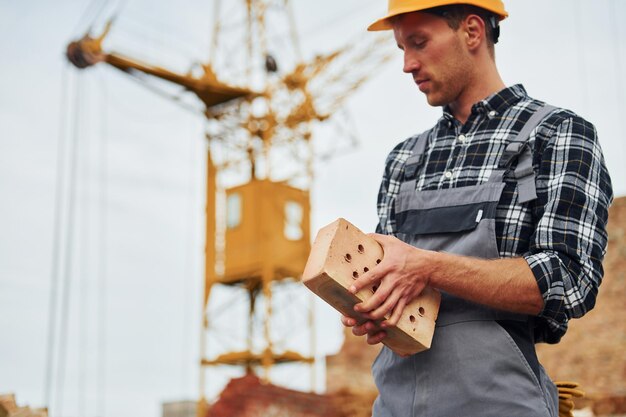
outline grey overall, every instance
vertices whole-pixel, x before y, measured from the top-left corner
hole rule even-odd
[[[442,300],[431,349],[403,359],[384,346],[371,368],[380,394],[373,407],[373,417],[556,417],[558,413],[557,390],[536,358],[531,317],[492,309],[443,293]],[[498,166],[487,181],[480,185],[440,190],[416,191],[416,172],[422,161],[427,142],[425,135],[418,138],[414,151],[405,164],[405,176],[396,200],[396,219],[398,238],[419,248],[489,259],[499,258],[495,229],[495,213],[504,185],[503,176],[515,160],[518,166],[510,173],[516,178],[520,203],[536,198],[531,152],[527,143],[530,133],[553,108],[545,106],[536,111],[519,134],[509,142]]]

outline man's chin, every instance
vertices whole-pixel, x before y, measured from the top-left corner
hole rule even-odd
[[[437,107],[446,105],[448,103],[441,97],[440,97],[430,94],[426,94],[426,98],[429,105],[433,107]]]

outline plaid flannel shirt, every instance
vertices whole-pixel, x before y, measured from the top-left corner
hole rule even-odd
[[[496,236],[500,257],[524,257],[535,276],[544,301],[544,307],[535,323],[536,342],[557,343],[566,331],[569,319],[580,317],[593,308],[603,273],[602,261],[606,252],[608,209],[613,198],[611,184],[594,126],[569,110],[559,109],[552,112],[532,134],[529,141],[533,154],[537,199],[528,203],[519,204],[516,181],[509,175],[505,176],[506,185],[497,207],[496,220]],[[492,171],[497,168],[500,157],[509,139],[519,132],[534,110],[542,103],[529,97],[522,85],[515,85],[476,103],[466,123],[462,126],[446,108],[438,122],[428,133],[428,143],[423,165],[417,169],[417,191],[470,186],[487,182]],[[395,235],[395,199],[403,179],[404,163],[411,154],[419,135],[415,135],[396,146],[388,156],[378,197],[379,233]]]

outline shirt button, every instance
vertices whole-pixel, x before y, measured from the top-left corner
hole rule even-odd
[[[457,138],[460,143],[464,143],[466,139],[466,136],[462,134],[457,137],[459,138]]]
[[[493,110],[489,112],[489,116],[491,117],[495,117],[497,114],[497,112]]]
[[[450,171],[446,171],[444,174],[445,178],[447,179],[451,179],[452,177],[452,172]]]

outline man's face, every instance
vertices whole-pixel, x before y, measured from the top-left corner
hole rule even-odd
[[[432,14],[420,12],[414,12],[401,15],[393,24],[394,35],[399,48],[404,51],[404,72],[411,73],[419,89],[426,95],[428,103],[433,106],[442,106],[452,103],[462,94],[469,79],[468,75],[471,65],[470,57],[463,43],[461,30],[456,31],[450,28],[445,20]]]

